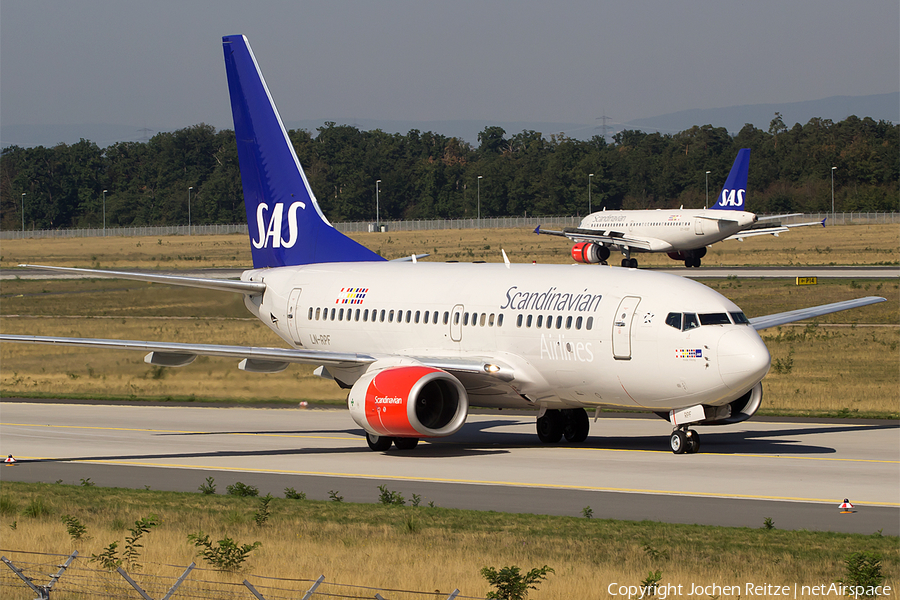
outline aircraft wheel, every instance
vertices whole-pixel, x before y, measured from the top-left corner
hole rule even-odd
[[[388,450],[394,440],[390,437],[376,435],[367,432],[366,436],[367,444],[371,450],[381,452]]]
[[[567,441],[573,443],[582,443],[587,439],[590,427],[589,418],[586,411],[582,408],[565,411],[565,424],[563,434]]]
[[[684,431],[678,428],[677,430],[673,431],[670,438],[670,446],[674,454],[683,454],[687,449],[688,444],[687,437]]]
[[[564,421],[560,410],[552,409],[546,411],[545,414],[537,419],[537,434],[542,443],[558,443],[561,439],[563,435]]]
[[[621,266],[626,268],[630,267],[630,260],[631,259],[623,258],[621,262]]]
[[[393,442],[397,449],[400,450],[405,451],[414,449],[417,445],[419,441],[419,438],[401,438],[397,437],[399,438],[394,438]]]
[[[692,454],[698,452],[700,447],[700,441],[699,434],[693,430],[689,430],[687,439],[688,445],[686,453]]]

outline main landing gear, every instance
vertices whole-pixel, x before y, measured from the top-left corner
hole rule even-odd
[[[590,427],[589,419],[586,411],[582,408],[575,409],[548,409],[537,420],[536,426],[539,439],[544,443],[557,443],[564,437],[568,442],[577,443],[584,442],[587,438]]]
[[[419,438],[395,438],[373,434],[366,432],[366,438],[367,444],[371,450],[381,452],[387,451],[393,444],[397,449],[402,451],[411,450],[415,448],[419,442]]]
[[[638,262],[636,258],[632,258],[630,248],[626,248],[621,251],[625,258],[623,258],[621,262],[621,266],[627,268],[638,268]]]
[[[686,453],[690,454],[698,452],[700,445],[699,434],[695,431],[690,429],[686,426],[681,426],[673,431],[670,438],[670,447],[675,454],[682,454]]]

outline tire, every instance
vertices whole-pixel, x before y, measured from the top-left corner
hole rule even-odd
[[[670,446],[674,454],[684,454],[688,446],[687,437],[683,430],[678,429],[672,432],[670,439]]]
[[[564,422],[562,416],[561,411],[554,409],[545,411],[544,416],[538,418],[536,423],[538,436],[541,442],[546,443],[557,443],[562,439],[564,426]]]
[[[366,437],[367,444],[372,451],[383,452],[388,450],[393,442],[393,438],[389,437],[372,434],[367,432]]]
[[[696,431],[690,430],[689,433],[688,442],[688,446],[686,452],[690,454],[698,453],[700,446],[700,441],[699,434],[696,433]]]
[[[563,430],[563,434],[566,440],[571,443],[582,443],[587,439],[590,427],[589,417],[584,409],[572,409],[565,411],[565,425]]]
[[[419,438],[401,438],[397,437],[399,438],[394,438],[393,442],[397,449],[403,451],[413,450],[417,445],[419,441]]]

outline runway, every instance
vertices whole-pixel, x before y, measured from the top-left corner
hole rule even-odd
[[[327,500],[331,491],[351,502],[378,502],[378,485],[441,507],[578,516],[589,506],[595,517],[759,528],[770,517],[777,528],[900,535],[900,425],[895,421],[820,422],[751,420],[734,426],[698,428],[702,441],[699,455],[673,455],[668,449],[669,424],[657,418],[607,417],[591,423],[591,435],[585,444],[541,445],[534,431],[534,416],[501,412],[471,415],[462,430],[452,437],[422,442],[414,451],[371,453],[360,429],[344,410],[173,407],[3,402],[0,406],[0,453],[14,455],[19,463],[0,469],[1,480],[77,483],[86,478],[97,485],[195,492],[208,476],[214,477],[220,493],[236,481],[258,486],[261,494],[283,495],[286,486],[306,493],[310,499]],[[842,515],[837,505],[846,497],[856,506],[853,513]]]

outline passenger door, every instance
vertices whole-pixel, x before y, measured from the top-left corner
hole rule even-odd
[[[614,316],[612,336],[613,355],[616,360],[631,360],[631,334],[633,318],[637,307],[640,301],[639,297],[631,296],[627,296],[622,299]]]

